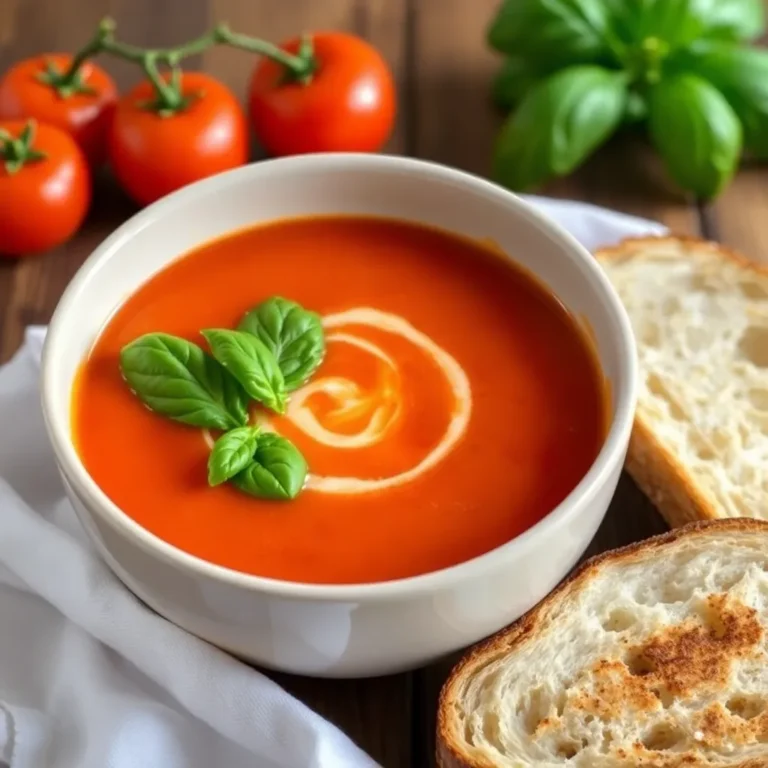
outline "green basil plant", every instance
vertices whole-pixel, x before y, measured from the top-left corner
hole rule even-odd
[[[504,0],[488,30],[488,44],[506,57],[491,89],[495,104],[511,112],[498,137],[494,157],[494,175],[510,189],[525,190],[551,177],[569,174],[624,124],[643,124],[671,176],[684,189],[703,199],[715,198],[731,180],[743,150],[760,159],[768,158],[768,51],[747,44],[765,32],[763,0]]]

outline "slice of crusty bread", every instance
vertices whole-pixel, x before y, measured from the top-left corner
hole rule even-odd
[[[768,766],[768,522],[739,519],[694,524],[588,561],[542,603],[509,628],[476,648],[455,668],[442,690],[438,715],[438,765],[442,768],[515,768],[567,766],[574,768],[722,768],[755,768]]]
[[[596,254],[628,310],[638,343],[641,375],[638,409],[627,462],[628,471],[673,527],[693,520],[748,516],[768,519],[768,270],[713,243],[690,238],[653,237],[628,240]]]

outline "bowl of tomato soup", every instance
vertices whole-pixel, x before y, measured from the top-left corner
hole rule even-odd
[[[615,490],[628,444],[635,402],[636,352],[627,316],[610,285],[586,249],[523,200],[484,180],[440,165],[403,158],[352,154],[307,156],[260,162],[189,186],[139,212],[95,250],[64,293],[47,334],[42,371],[43,409],[56,460],[79,519],[108,565],[130,590],[167,619],[231,653],[270,668],[322,676],[356,676],[389,673],[423,664],[495,632],[541,600],[574,565],[595,533]]]

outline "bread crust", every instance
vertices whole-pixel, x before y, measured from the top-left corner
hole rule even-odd
[[[652,235],[640,237],[628,237],[611,246],[607,246],[596,250],[594,254],[598,259],[606,259],[626,257],[631,255],[634,250],[645,245],[651,246],[665,243],[671,245],[689,244],[710,252],[715,255],[736,263],[740,267],[750,270],[762,275],[768,276],[768,264],[762,264],[754,261],[737,251],[714,241],[708,240],[695,236],[683,234],[669,234],[667,235]]]
[[[586,561],[540,603],[511,625],[472,648],[453,669],[441,690],[438,704],[436,746],[436,761],[439,768],[498,768],[494,764],[483,759],[479,761],[465,750],[461,736],[452,727],[450,712],[459,698],[457,694],[459,686],[466,677],[472,675],[476,666],[491,657],[512,652],[523,643],[535,637],[541,625],[545,623],[550,612],[571,594],[582,589],[606,564],[632,560],[655,550],[669,546],[680,540],[702,535],[707,536],[723,532],[750,532],[768,534],[768,521],[745,518],[731,518],[690,523],[669,532],[617,549],[600,554]],[[768,765],[768,761],[751,759],[738,764],[737,768],[756,768]],[[688,761],[685,768],[695,768],[696,764]]]
[[[657,439],[652,429],[638,412],[635,419],[626,461],[626,469],[646,496],[651,500],[670,526],[674,528],[698,520],[707,521],[721,518],[717,506],[709,496],[699,488],[685,465]],[[662,235],[656,236],[626,238],[615,245],[596,250],[595,257],[600,261],[632,257],[636,249],[661,245],[695,246],[698,250],[705,250],[718,257],[737,264],[741,268],[768,277],[768,265],[758,264],[741,254],[718,243],[687,235]]]
[[[664,518],[670,527],[675,528],[697,521],[706,521],[719,519],[716,507],[706,495],[702,493],[685,465],[656,438],[652,429],[638,413],[635,418],[625,463],[625,467],[640,489],[651,501]]]

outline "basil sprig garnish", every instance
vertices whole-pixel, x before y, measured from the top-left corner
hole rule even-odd
[[[630,124],[644,128],[671,176],[684,189],[706,200],[718,196],[733,177],[742,151],[760,159],[768,157],[768,52],[752,43],[767,30],[764,0],[502,0],[487,32],[487,44],[505,57],[491,91],[497,105],[510,113],[495,145],[494,172],[498,180],[515,190],[531,189],[553,176],[568,175],[623,126]]]
[[[316,313],[308,311],[296,303],[281,297],[272,297],[248,312],[241,321],[238,328],[255,336],[270,350],[277,361],[284,378],[286,392],[293,391],[307,381],[322,361],[325,350],[324,336],[320,317]]]
[[[307,465],[303,456],[291,442],[282,436],[272,433],[262,433],[257,439],[256,449],[249,464],[233,478],[234,485],[244,492],[257,497],[275,500],[286,500],[295,498],[303,488],[307,473]]]
[[[217,439],[209,456],[208,465],[208,482],[210,486],[219,485],[229,480],[247,467],[251,462],[256,449],[259,435],[259,428],[247,426],[230,430]]]
[[[210,346],[214,357],[242,386],[248,395],[277,413],[284,414],[286,399],[285,382],[276,358],[267,347],[256,337],[246,332],[221,329],[209,329],[201,332]]]
[[[248,417],[247,409],[248,397],[239,383],[215,360],[196,345],[185,339],[162,333],[151,333],[138,338],[124,347],[120,355],[120,368],[124,378],[137,397],[154,412],[190,426],[226,430],[246,424]]]
[[[272,297],[245,314],[239,330],[209,329],[201,331],[211,350],[211,355],[189,340],[163,333],[146,334],[125,346],[120,354],[120,367],[124,378],[137,397],[155,413],[192,426],[223,431],[214,443],[208,461],[208,482],[211,487],[230,482],[243,492],[255,497],[277,500],[293,499],[301,492],[307,477],[307,464],[299,450],[285,437],[248,425],[248,406],[251,399],[280,414],[285,412],[287,394],[307,381],[321,363],[326,348],[320,316],[282,297]]]

